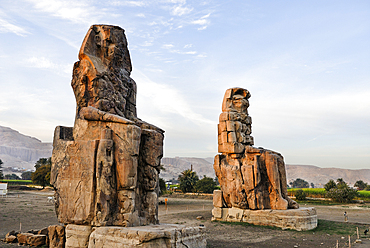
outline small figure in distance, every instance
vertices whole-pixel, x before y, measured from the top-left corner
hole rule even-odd
[[[347,222],[348,222],[348,216],[346,210],[344,213],[344,221]]]

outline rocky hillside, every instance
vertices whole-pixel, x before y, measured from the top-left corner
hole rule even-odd
[[[211,163],[209,158],[203,158],[183,157],[179,157],[171,158],[163,157],[161,163],[164,166],[165,170],[160,172],[160,177],[166,180],[177,179],[181,172],[187,169],[190,169],[192,164],[194,171],[201,177],[205,176],[215,178],[215,173],[213,167],[213,163]]]
[[[315,187],[322,187],[331,179],[335,180],[341,178],[351,186],[353,186],[357,180],[362,180],[367,183],[370,183],[370,169],[360,169],[356,170],[336,168],[321,168],[316,166],[308,165],[287,165],[286,167],[287,171],[287,175],[288,181],[294,180],[298,178],[304,179],[310,183],[314,183]]]
[[[293,181],[298,178],[300,178],[312,183],[317,187],[322,187],[331,179],[343,178],[345,182],[349,183],[352,187],[357,180],[362,180],[365,182],[370,183],[370,169],[355,170],[335,168],[322,168],[310,165],[286,165],[287,177],[288,182]],[[164,165],[165,171],[161,171],[160,176],[166,180],[177,179],[179,174],[183,171],[190,168],[193,164],[193,170],[196,171],[199,176],[203,177],[203,175],[214,178],[215,174],[213,168],[213,158],[196,158],[182,157],[168,158],[166,157],[162,159],[162,165]]]
[[[3,167],[15,167],[29,169],[33,169],[35,163],[39,158],[44,157],[50,157],[52,149],[52,143],[44,143],[37,139],[33,137],[27,136],[22,134],[17,131],[7,127],[0,126],[0,159],[4,162]]]

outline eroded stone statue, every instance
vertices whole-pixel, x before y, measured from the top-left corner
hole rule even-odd
[[[215,157],[214,164],[214,168],[221,187],[221,192],[216,192],[214,200],[215,207],[222,208],[233,208],[258,210],[267,209],[285,210],[289,208],[298,209],[299,205],[288,197],[287,192],[287,186],[285,166],[283,156],[279,153],[262,148],[253,147],[253,138],[251,135],[251,118],[248,114],[250,92],[242,88],[231,88],[226,91],[222,105],[222,112],[220,115],[218,129],[218,150],[220,154]]]
[[[130,76],[132,68],[124,30],[118,26],[100,25],[93,25],[89,30],[82,44],[79,54],[79,61],[74,64],[72,84],[77,104],[74,128],[58,126],[55,130],[53,146],[51,182],[55,189],[56,211],[60,222],[66,224],[73,224],[95,226],[122,226],[126,227],[153,224],[158,224],[158,206],[157,199],[159,191],[159,184],[158,179],[160,160],[163,155],[163,147],[164,131],[137,118],[136,109],[136,83]]]

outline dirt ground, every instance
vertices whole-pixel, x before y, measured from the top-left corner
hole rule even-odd
[[[321,247],[335,248],[338,240],[340,247],[348,247],[348,235],[351,235],[352,247],[361,248],[370,247],[370,233],[366,237],[362,232],[370,226],[370,204],[355,204],[328,206],[315,205],[318,214],[319,222],[319,226],[316,230],[301,232],[236,223],[231,223],[211,222],[211,209],[213,208],[211,199],[202,199],[180,198],[168,197],[168,202],[167,211],[164,204],[159,205],[159,218],[161,223],[185,224],[190,226],[199,225],[204,225],[206,229],[207,247],[226,247],[230,248],[239,247],[300,247],[304,248]],[[53,195],[53,191],[49,190],[34,190],[30,191],[18,190],[10,190],[7,197],[0,198],[0,238],[4,238],[5,234],[12,230],[20,230],[25,231],[33,229],[39,229],[54,224],[58,224],[54,209],[54,204],[48,201],[48,197]],[[362,244],[357,244],[353,243],[356,239],[356,227],[359,227]],[[343,214],[346,210],[349,216],[349,223],[343,223],[344,219]],[[0,247],[19,247],[16,245],[6,244],[0,241]],[[202,216],[204,220],[197,220],[197,216]],[[164,201],[164,197],[160,197],[160,201]],[[314,205],[306,205],[305,208]]]

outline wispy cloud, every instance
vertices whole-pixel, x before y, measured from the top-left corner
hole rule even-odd
[[[19,26],[13,24],[2,18],[0,18],[0,33],[13,33],[19,36],[23,36],[24,38],[27,34],[31,34],[23,28]]]
[[[108,3],[114,6],[121,6],[138,7],[142,7],[146,5],[147,4],[143,1],[112,1],[108,2]]]
[[[197,125],[211,124],[215,126],[215,122],[204,118],[201,114],[194,112],[179,91],[172,87],[167,85],[161,84],[156,83],[151,80],[143,73],[139,70],[135,68],[135,80],[140,82],[140,90],[138,94],[138,105],[145,106],[151,106],[151,108],[154,108],[159,112],[178,115],[192,122]],[[162,126],[166,126],[169,124],[163,123],[158,123],[158,125]]]
[[[193,9],[194,8],[185,7],[181,5],[180,5],[173,7],[173,8],[171,12],[171,14],[177,16],[181,16],[187,14],[189,14]]]
[[[98,23],[100,18],[100,17],[104,15],[104,9],[98,9],[94,6],[90,5],[88,1],[59,0],[26,0],[33,4],[35,9],[39,11],[51,14],[52,16],[71,21],[72,23],[87,24]]]
[[[67,75],[65,76],[70,76],[72,66],[74,65],[70,64],[64,65],[58,64],[53,62],[47,58],[43,57],[34,57],[36,56],[25,59],[24,63],[25,63],[27,67],[31,67],[41,69],[51,69],[56,72],[62,74]]]
[[[197,20],[192,21],[191,23],[197,25],[199,25],[202,26],[197,29],[199,30],[203,30],[207,28],[210,23],[210,20],[208,18],[210,17],[211,13],[208,14],[203,16]]]

